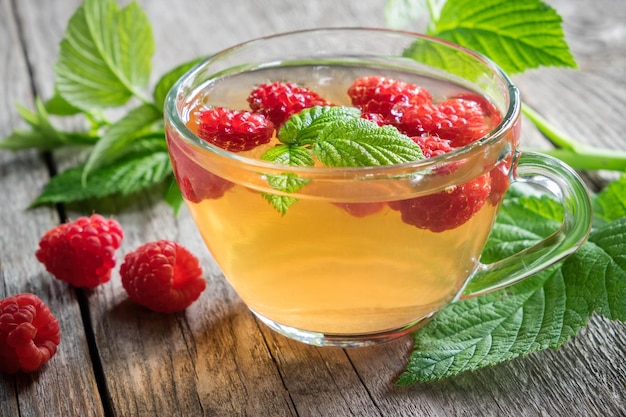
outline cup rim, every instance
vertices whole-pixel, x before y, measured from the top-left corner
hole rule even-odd
[[[166,96],[164,106],[166,119],[174,128],[187,145],[207,151],[230,164],[237,164],[251,170],[288,172],[307,177],[328,178],[350,175],[381,176],[389,176],[391,172],[424,171],[466,159],[499,140],[508,131],[513,129],[521,111],[521,101],[519,91],[507,73],[495,62],[483,54],[443,39],[411,31],[366,27],[322,27],[282,32],[255,38],[233,45],[207,57],[190,69],[175,82]],[[375,32],[405,36],[445,45],[471,56],[497,75],[506,85],[508,93],[508,105],[500,123],[480,139],[442,155],[402,163],[385,165],[348,167],[308,166],[290,166],[241,155],[221,148],[201,139],[188,128],[177,108],[177,102],[181,88],[211,63],[242,48],[252,47],[256,44],[280,38],[291,37],[297,35],[321,33],[325,32],[344,33]]]

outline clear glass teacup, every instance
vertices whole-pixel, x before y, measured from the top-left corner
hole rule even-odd
[[[498,66],[479,54],[442,41],[417,34],[376,29],[338,28],[301,31],[254,40],[215,54],[182,77],[170,91],[165,104],[167,141],[176,178],[196,225],[223,274],[252,312],[263,322],[281,334],[306,343],[323,346],[361,346],[385,341],[411,332],[451,302],[509,286],[572,254],[585,240],[591,225],[591,210],[587,190],[577,175],[561,162],[544,155],[519,152],[521,102],[517,88]],[[233,153],[213,144],[199,134],[199,115],[204,109],[221,108],[250,111],[249,92],[265,83],[290,82],[314,91],[334,106],[353,106],[346,92],[355,80],[369,77],[399,80],[426,88],[436,102],[452,97],[472,100],[488,113],[489,128],[469,144],[410,161],[353,166],[298,165],[259,157],[270,148],[280,146],[275,137],[260,149]],[[505,192],[511,182],[525,183],[554,196],[562,205],[565,213],[560,228],[543,241],[497,263],[481,264],[480,255],[494,223]],[[360,115],[379,125],[377,117]]]

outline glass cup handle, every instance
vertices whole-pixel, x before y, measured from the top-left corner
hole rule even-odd
[[[564,208],[564,215],[561,227],[552,234],[534,245],[504,259],[490,264],[480,263],[468,281],[460,298],[470,298],[506,287],[532,275],[561,260],[579,248],[586,240],[590,232],[592,219],[592,210],[588,192],[580,177],[568,166],[553,157],[533,152],[524,152],[519,158],[514,182],[532,184],[540,187],[555,196]]]

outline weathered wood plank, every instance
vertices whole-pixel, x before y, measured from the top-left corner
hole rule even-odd
[[[125,302],[123,290],[117,281],[97,291],[97,297],[92,298],[92,314],[96,323],[96,335],[106,373],[114,411],[119,415],[149,415],[157,410],[167,415],[186,415],[203,413],[207,415],[260,415],[275,416],[327,414],[332,405],[333,415],[367,415],[373,408],[345,354],[339,351],[340,373],[324,373],[324,379],[300,381],[301,374],[293,373],[294,368],[282,362],[275,348],[266,342],[257,322],[217,271],[186,211],[175,221],[167,209],[161,205],[153,206],[148,203],[139,205],[141,211],[120,213],[115,216],[129,232],[121,250],[126,252],[147,241],[165,238],[175,239],[199,255],[208,274],[209,284],[200,301],[185,312],[173,317],[151,314]],[[162,40],[168,47],[158,46],[155,58],[155,73],[162,73],[174,65],[254,37],[300,28],[305,17],[309,26],[322,26],[331,2],[323,2],[321,7],[305,6],[291,7],[286,15],[275,13],[279,8],[278,2],[224,3],[219,10],[203,2],[179,2],[180,9],[164,12],[162,3],[147,2],[143,5],[156,28],[193,27],[192,36],[172,37],[172,30],[154,31],[157,43]],[[310,359],[301,349],[315,350],[307,346],[292,346],[286,353],[296,359],[305,373],[311,373],[312,364],[333,356],[330,351],[321,351]],[[354,387],[344,392],[329,387],[326,382],[335,379],[342,388]],[[312,397],[308,394],[316,389],[331,393],[330,397]],[[364,402],[356,406],[353,400],[347,400],[360,390]],[[336,15],[345,17],[352,16],[347,8]],[[130,362],[132,355],[144,358],[139,362]],[[293,382],[301,386],[294,395]],[[339,395],[346,399],[340,403],[334,401]],[[304,7],[308,15],[301,14],[297,9]],[[138,391],[136,386],[151,387]],[[191,17],[188,10],[196,10]],[[295,14],[299,19],[288,19]]]
[[[0,416],[12,416],[75,415],[76,410],[81,410],[81,416],[103,416],[100,398],[90,363],[87,341],[75,292],[62,283],[53,279],[36,260],[34,255],[39,240],[46,230],[58,224],[59,216],[55,210],[46,208],[26,211],[28,206],[49,178],[48,171],[40,155],[32,151],[13,153],[2,151],[0,155],[0,254],[0,298],[23,292],[34,292],[47,304],[60,322],[62,338],[57,355],[38,372],[32,374],[0,375]],[[33,108],[33,94],[27,62],[31,64],[39,59],[51,60],[50,51],[40,50],[44,56],[34,56],[35,52],[26,45],[27,53],[23,49],[19,33],[24,31],[37,37],[32,31],[41,31],[40,45],[52,45],[54,39],[45,39],[45,32],[50,29],[45,23],[56,24],[53,20],[44,19],[37,25],[28,25],[24,16],[28,8],[23,2],[19,2],[14,10],[15,1],[0,0],[0,54],[2,58],[0,84],[0,137],[5,138],[15,128],[25,128],[19,120],[16,105],[17,103]],[[49,70],[49,65],[38,65],[38,70]]]
[[[152,314],[128,301],[115,272],[112,281],[88,294],[89,312],[106,384],[99,395],[88,352],[78,305],[74,293],[45,273],[32,255],[41,234],[59,220],[52,209],[23,210],[46,181],[48,171],[34,152],[15,154],[0,152],[0,195],[11,196],[11,204],[0,203],[0,297],[18,291],[35,291],[59,313],[64,337],[59,354],[40,372],[31,376],[0,377],[0,415],[56,416],[89,415],[142,416],[164,415],[293,416],[337,415],[388,416],[624,415],[626,398],[626,332],[624,325],[596,318],[576,338],[556,352],[544,352],[445,381],[402,388],[393,383],[404,368],[412,345],[409,337],[381,346],[349,350],[316,348],[290,341],[259,324],[229,287],[208,254],[186,210],[177,218],[153,196],[142,196],[120,211],[107,207],[127,231],[120,257],[143,243],[159,239],[175,239],[199,256],[209,284],[200,301],[183,313],[171,315]],[[580,71],[543,69],[515,77],[528,103],[583,142],[625,149],[625,121],[615,109],[624,108],[624,69],[626,65],[626,8],[620,0],[551,1],[564,17],[567,35],[580,64]],[[156,44],[153,81],[174,65],[251,38],[289,30],[321,26],[382,26],[383,1],[340,2],[329,0],[306,2],[271,0],[228,2],[185,0],[172,2],[140,1],[153,24]],[[46,97],[51,94],[57,47],[68,19],[80,0],[53,2],[0,0],[0,51],[10,57],[2,62],[0,84],[0,137],[19,124],[14,102],[32,103],[31,83],[18,36],[20,24],[36,91]],[[524,139],[534,146],[543,140],[529,127]],[[64,154],[56,154],[57,164],[65,166]],[[72,211],[70,217],[85,213]]]

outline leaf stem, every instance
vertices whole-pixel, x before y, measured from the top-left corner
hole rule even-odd
[[[529,151],[543,153],[558,158],[573,168],[579,170],[603,170],[626,171],[626,152],[622,152],[606,149],[597,149],[589,148],[582,152],[559,148],[555,149],[547,149],[523,148],[523,151]]]
[[[580,143],[558,129],[544,118],[540,114],[525,103],[522,105],[522,112],[538,129],[541,133],[557,147],[557,149],[546,150],[544,149],[523,149],[529,151],[535,151],[550,155],[560,159],[575,169],[584,170],[605,170],[626,171],[626,152],[612,149],[596,148],[586,144]]]

